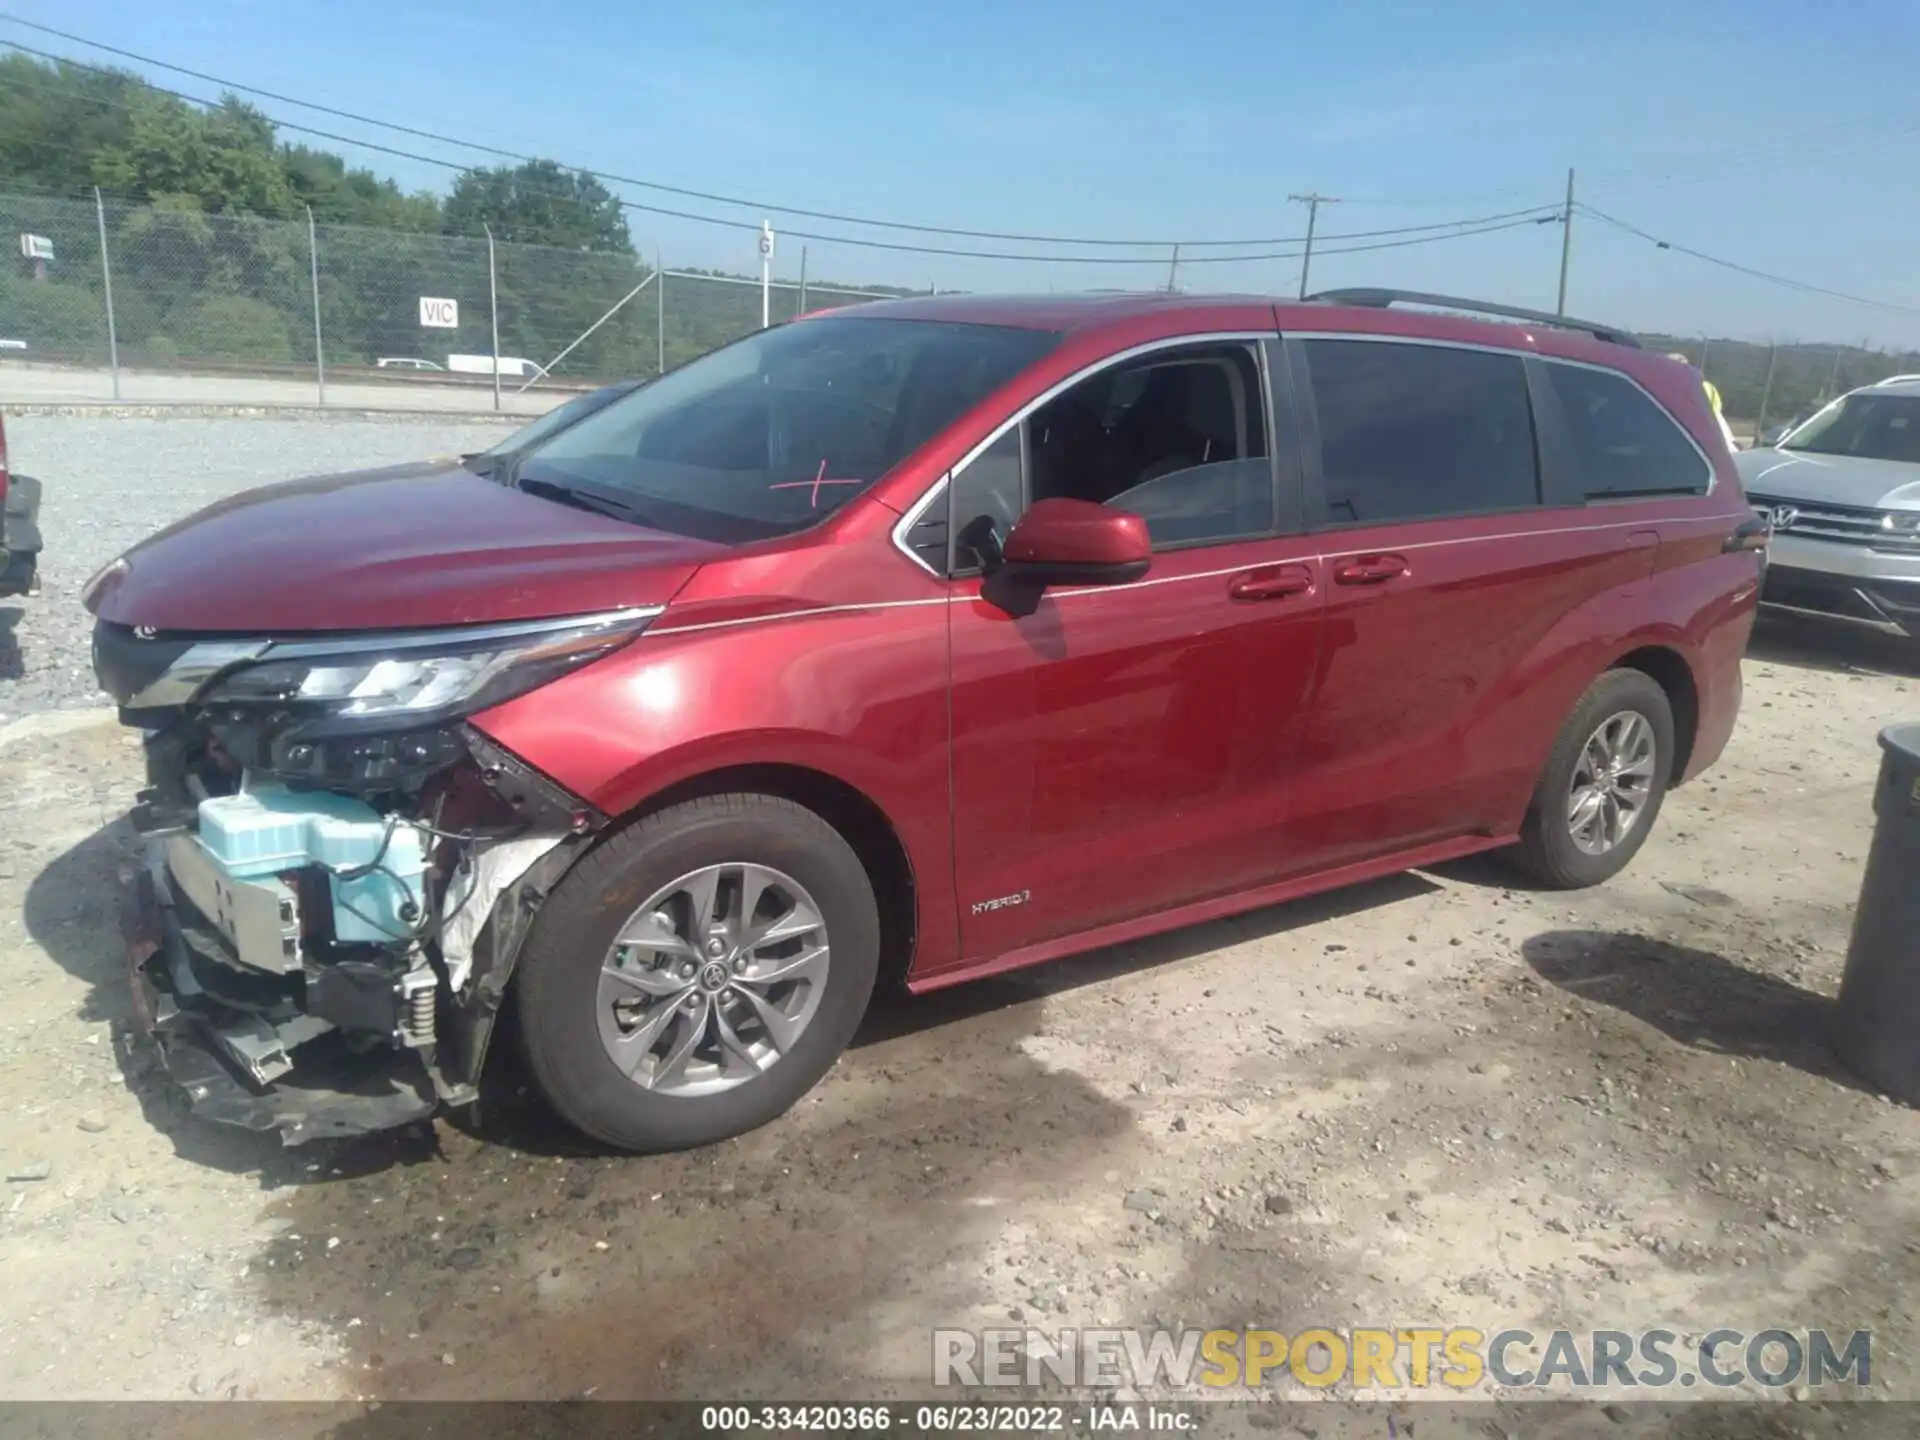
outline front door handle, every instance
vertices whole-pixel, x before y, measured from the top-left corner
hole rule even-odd
[[[1382,583],[1406,574],[1409,567],[1405,557],[1397,554],[1379,554],[1356,557],[1339,565],[1334,572],[1334,582],[1344,585],[1369,585]]]
[[[1230,597],[1236,600],[1254,601],[1283,599],[1312,592],[1314,582],[1312,570],[1303,565],[1290,565],[1260,570],[1237,577],[1230,587]]]

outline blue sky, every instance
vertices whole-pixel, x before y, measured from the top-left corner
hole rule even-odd
[[[578,0],[341,0],[292,8],[281,0],[0,0],[10,12],[215,74],[390,120],[617,173],[815,210],[984,230],[1149,239],[1298,236],[1305,216],[1288,194],[1316,189],[1345,199],[1322,212],[1322,232],[1377,231],[1557,203],[1571,164],[1586,202],[1667,239],[1761,269],[1913,308],[1903,315],[1796,292],[1718,269],[1580,217],[1576,222],[1569,310],[1641,328],[1920,346],[1920,87],[1920,9],[1912,1],[1560,5],[1551,0],[1144,3],[1128,0],[619,4]],[[1395,284],[1552,307],[1559,259],[1559,228],[1531,226],[1416,247],[1315,258],[1314,286]],[[807,240],[811,276],[976,289],[1164,284],[1166,259],[1123,267],[906,255]],[[753,233],[634,212],[635,240],[675,264],[755,268]],[[1182,267],[1186,288],[1291,290],[1297,260]],[[919,236],[775,216],[775,227],[1016,252],[1048,247]],[[461,161],[474,156],[261,101],[271,114]],[[447,170],[348,149],[354,158],[415,187],[445,188]],[[757,223],[759,213],[624,188],[627,198]],[[0,23],[0,36],[82,58],[85,49]],[[779,242],[777,273],[797,272],[801,240]],[[198,94],[212,87],[153,71],[159,81]]]

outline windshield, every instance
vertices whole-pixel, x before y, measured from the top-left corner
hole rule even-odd
[[[523,461],[519,479],[530,489],[557,487],[614,501],[641,523],[726,544],[802,530],[844,505],[969,408],[1052,348],[1059,336],[1047,332],[957,323],[848,317],[802,321],[765,330],[683,367],[546,440]]]
[[[1779,448],[1791,451],[1920,464],[1920,395],[1856,393],[1823,410],[1782,440]]]
[[[602,408],[632,391],[644,381],[627,381],[610,385],[565,401],[523,427],[517,429],[495,445],[482,452],[481,456],[492,457],[510,456],[528,448],[573,424],[585,415]]]

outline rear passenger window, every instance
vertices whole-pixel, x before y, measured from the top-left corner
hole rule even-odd
[[[1327,524],[1350,525],[1522,509],[1540,504],[1538,465],[1523,358],[1458,348],[1376,341],[1310,340],[1304,342],[1318,423]]]
[[[1625,377],[1601,370],[1550,362],[1545,366],[1564,419],[1587,499],[1642,495],[1705,493],[1712,473],[1706,460],[1665,410]]]

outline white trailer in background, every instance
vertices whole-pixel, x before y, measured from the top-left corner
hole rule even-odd
[[[452,354],[447,357],[447,370],[452,373],[490,375],[495,374],[494,359],[488,355],[466,355]],[[521,357],[499,356],[498,361],[498,373],[503,376],[539,378],[547,372],[535,362]]]

